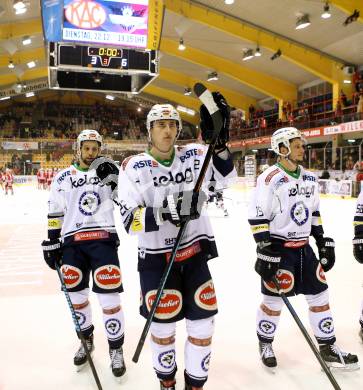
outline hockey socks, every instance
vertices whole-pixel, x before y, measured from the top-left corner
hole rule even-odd
[[[189,337],[185,345],[185,370],[184,375],[186,384],[196,387],[203,387],[204,383],[207,381],[211,354],[211,345],[204,346],[196,345],[190,342]]]
[[[256,329],[258,338],[261,342],[266,343],[271,343],[274,339],[275,334],[280,318],[283,302],[281,298],[272,296],[263,295],[263,301],[257,311],[256,322]]]

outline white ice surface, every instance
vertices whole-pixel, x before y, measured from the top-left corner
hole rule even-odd
[[[96,389],[89,368],[76,374],[72,361],[78,343],[64,295],[60,291],[56,273],[46,268],[39,244],[46,236],[47,192],[29,188],[15,188],[15,195],[6,197],[0,193],[0,390],[47,390]],[[209,263],[216,287],[219,306],[210,370],[209,380],[205,386],[207,390],[267,389],[292,390],[331,389],[329,383],[288,311],[284,309],[274,345],[279,367],[274,375],[263,369],[259,360],[255,330],[255,311],[260,302],[259,279],[253,268],[255,257],[255,246],[246,219],[246,194],[229,190],[225,194],[230,216],[226,219],[214,205],[209,207],[220,256]],[[321,204],[324,226],[327,234],[336,240],[337,263],[327,275],[338,344],[344,350],[358,354],[363,366],[363,347],[358,338],[360,303],[363,297],[362,290],[363,266],[353,260],[351,242],[355,200],[323,199]],[[159,390],[158,382],[152,369],[149,345],[146,343],[138,365],[131,361],[144,321],[138,314],[139,284],[136,268],[136,239],[128,236],[120,229],[121,244],[119,249],[125,292],[121,295],[126,317],[125,353],[127,373],[121,385],[114,381],[109,366],[108,349],[97,300],[91,295],[95,327],[95,347],[94,360],[104,389],[147,390]],[[363,389],[363,369],[355,372],[334,373],[342,389]],[[183,389],[183,349],[185,338],[184,323],[180,322],[177,331],[178,390]],[[308,327],[306,304],[303,295],[290,300],[304,323]]]

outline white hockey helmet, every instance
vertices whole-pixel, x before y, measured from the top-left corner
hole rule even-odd
[[[102,137],[96,130],[90,129],[86,129],[81,131],[77,138],[77,151],[78,155],[80,155],[82,142],[87,141],[97,141],[100,145],[101,148],[102,146]]]
[[[274,152],[278,155],[282,156],[283,157],[287,157],[291,153],[290,146],[290,140],[297,138],[298,138],[302,139],[305,143],[305,139],[301,132],[297,129],[293,127],[284,127],[286,128],[281,128],[277,130],[272,134],[271,139],[271,147]],[[287,148],[288,149],[288,153],[283,155],[280,151],[280,146],[281,144]]]
[[[152,107],[147,116],[146,126],[148,131],[149,139],[151,141],[150,129],[151,131],[151,123],[157,120],[175,120],[177,123],[178,132],[177,135],[177,139],[182,128],[182,122],[178,111],[170,104],[157,104]]]

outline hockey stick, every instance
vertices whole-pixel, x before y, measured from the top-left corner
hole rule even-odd
[[[63,291],[65,295],[72,317],[77,335],[81,341],[82,345],[84,349],[94,377],[96,383],[99,390],[103,390],[97,373],[91,356],[87,346],[86,341],[83,335],[73,306],[66,286],[61,272],[58,264],[55,264],[56,269],[61,285]]]
[[[341,389],[330,370],[322,357],[316,347],[313,341],[298,316],[288,299],[284,292],[280,291],[279,283],[275,275],[272,280],[275,286],[278,291],[278,293],[283,300],[288,309],[303,335],[310,347],[328,378],[332,385],[335,390],[341,390]]]
[[[206,156],[200,171],[197,181],[193,190],[195,193],[200,191],[205,175],[214,151],[218,136],[223,124],[221,112],[216,104],[210,91],[201,83],[197,83],[194,87],[194,92],[206,107],[212,119],[214,133],[212,141],[209,145]],[[172,250],[172,254],[168,264],[165,269],[159,284],[155,299],[149,313],[132,360],[137,363],[157,308],[159,303],[168,277],[174,262],[186,228],[189,221],[188,220],[181,224],[174,246]]]

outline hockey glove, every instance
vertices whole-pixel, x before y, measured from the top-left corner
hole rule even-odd
[[[217,142],[215,147],[216,153],[220,152],[226,148],[226,143],[228,142],[229,138],[230,112],[230,108],[228,104],[223,95],[218,92],[213,92],[212,94],[215,102],[219,109],[222,115],[223,121],[223,125],[218,137]],[[201,134],[203,140],[206,144],[210,144],[212,141],[215,129],[213,127],[213,122],[211,117],[205,105],[200,106],[200,116],[201,120],[200,124]]]
[[[363,234],[362,234],[354,237],[353,242],[353,253],[355,258],[359,263],[363,264]]]
[[[103,184],[110,186],[112,191],[114,191],[118,183],[118,179],[119,169],[114,161],[104,156],[100,156],[93,161],[89,169],[95,169],[97,177],[100,179]]]
[[[167,197],[163,202],[163,206],[160,211],[161,211],[161,216],[164,221],[168,221],[176,226],[180,226],[181,223],[191,220],[198,219],[200,215],[203,204],[207,199],[207,195],[202,191],[198,193],[191,191],[185,191],[169,195]]]
[[[62,264],[62,245],[59,239],[54,239],[56,240],[44,240],[41,245],[42,245],[44,259],[49,267],[54,270],[56,269],[56,264],[60,267]]]
[[[255,270],[261,277],[266,283],[272,280],[279,268],[279,264],[281,259],[281,255],[272,245],[271,241],[262,241],[257,244],[257,250],[256,248],[257,255],[257,259],[255,265]]]
[[[324,271],[325,272],[329,271],[334,265],[335,261],[335,243],[333,239],[328,237],[318,236],[316,239],[316,244],[318,248],[319,255],[319,259],[322,267]]]

